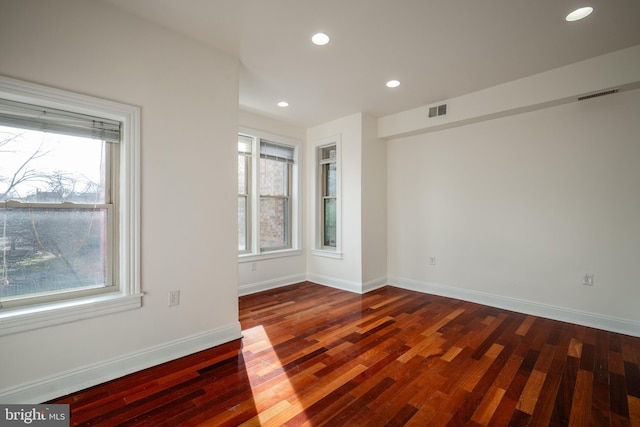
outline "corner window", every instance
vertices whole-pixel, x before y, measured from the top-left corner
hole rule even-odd
[[[137,247],[136,191],[137,183],[137,119],[139,112],[136,108],[0,77],[0,319],[25,317],[25,324],[13,322],[9,333],[32,328],[24,325],[37,323],[27,318],[39,312],[39,321],[48,326],[47,319],[43,312],[68,309],[67,300],[77,307],[90,298],[94,305],[100,297],[128,297],[139,294]],[[117,308],[111,300],[109,307],[110,312]],[[132,308],[131,300],[123,305]],[[75,319],[72,312],[66,319]],[[77,318],[90,316],[86,312]]]
[[[279,254],[299,249],[298,238],[298,169],[297,160],[299,143],[254,131],[238,134],[238,246],[240,255],[248,256],[253,255]]]

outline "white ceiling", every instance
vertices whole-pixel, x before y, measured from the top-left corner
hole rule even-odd
[[[240,106],[305,128],[358,112],[365,112],[377,117],[433,103],[613,51],[640,44],[640,0],[246,0],[103,0],[131,13],[211,45],[240,59],[242,66],[240,80]],[[563,19],[571,10],[588,5],[594,7],[594,13],[582,21],[570,23]],[[309,39],[318,30],[331,35],[331,43],[322,47],[314,46]],[[400,88],[388,89],[384,83],[391,79],[401,80]],[[275,105],[280,100],[288,100],[290,107],[283,109]]]

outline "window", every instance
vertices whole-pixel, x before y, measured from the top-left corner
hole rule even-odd
[[[52,325],[41,313],[55,309],[67,310],[66,321],[102,313],[100,302],[110,301],[102,306],[105,312],[140,306],[138,263],[137,176],[137,127],[139,112],[137,108],[0,77],[0,319],[6,319],[24,316],[24,324],[13,322],[10,330],[1,329],[0,333],[31,329],[35,324]],[[79,303],[91,301],[91,310],[78,311]],[[123,301],[114,304],[113,297],[120,297]],[[72,301],[73,307],[62,303]],[[41,316],[34,322],[33,315]]]
[[[321,200],[320,219],[320,224],[321,244],[323,248],[331,248],[335,250],[337,242],[337,200],[336,202],[337,189],[336,145],[319,148],[320,196]]]
[[[238,246],[240,255],[278,254],[298,249],[297,232],[298,205],[297,188],[297,142],[253,131],[239,134],[238,143]]]
[[[340,191],[340,158],[339,154],[340,140],[339,135],[315,142],[316,178],[315,202],[316,206],[316,241],[312,250],[315,255],[333,257],[341,257],[341,245],[340,214],[341,210]]]
[[[251,251],[250,221],[250,194],[251,170],[252,138],[247,136],[239,135],[238,140],[238,250],[242,253],[246,253]]]
[[[290,198],[292,182],[293,147],[282,145],[260,139],[260,161],[259,165],[260,175],[259,185],[260,191],[260,251],[288,248],[291,248],[291,207]]]

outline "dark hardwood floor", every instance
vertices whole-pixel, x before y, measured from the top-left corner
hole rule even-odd
[[[240,317],[244,338],[52,401],[71,404],[72,425],[211,426],[321,426],[564,426],[640,426],[640,338],[633,337],[391,287],[360,295],[308,283],[303,283],[240,298]]]

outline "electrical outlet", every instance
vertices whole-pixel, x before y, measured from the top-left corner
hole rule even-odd
[[[436,265],[436,257],[429,257],[429,265]]]
[[[178,306],[180,302],[180,291],[178,290],[171,290],[173,291],[169,291],[169,298],[168,305],[169,307]]]
[[[254,261],[251,265],[251,271],[256,271],[257,269],[257,265]]]
[[[582,277],[582,285],[589,286],[593,286],[594,284],[594,274],[592,273],[584,273]]]

